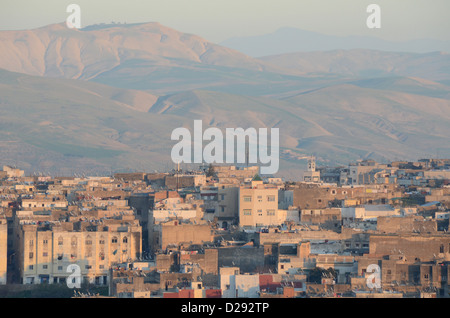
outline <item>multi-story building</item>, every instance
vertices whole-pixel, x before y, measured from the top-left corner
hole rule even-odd
[[[253,181],[248,185],[241,186],[239,192],[239,223],[241,227],[264,227],[272,225],[278,225],[280,222],[278,216],[278,189],[276,186],[269,184],[265,184],[261,181]]]
[[[239,200],[239,187],[235,185],[231,184],[218,184],[217,208],[216,209],[214,215],[218,222],[220,227],[227,229],[233,224],[238,222],[239,214],[238,202]]]
[[[96,284],[106,284],[109,269],[112,265],[136,259],[142,253],[141,240],[141,227],[132,214],[97,218],[81,214],[57,219],[50,214],[46,215],[39,215],[17,216],[15,220],[16,240],[16,262],[19,276],[23,284],[44,283],[63,283],[70,277],[79,273],[84,280]],[[68,266],[74,264],[79,271],[75,271]]]

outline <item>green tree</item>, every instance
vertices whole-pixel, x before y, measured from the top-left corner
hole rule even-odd
[[[326,276],[329,277],[333,276],[335,280],[337,276],[337,275],[336,271],[332,268],[331,267],[327,269],[322,268],[318,267],[316,267],[310,272],[309,277],[309,282],[320,284],[321,284],[322,280],[322,277]]]
[[[214,167],[212,164],[210,164],[206,173],[206,176],[209,177],[215,177],[216,175]]]

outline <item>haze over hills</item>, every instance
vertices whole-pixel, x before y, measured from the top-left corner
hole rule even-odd
[[[322,52],[300,52],[262,57],[261,60],[283,68],[288,68],[294,71],[300,71],[304,74],[324,74],[360,78],[374,78],[395,76],[418,77],[447,84],[450,84],[450,53],[441,52],[423,53],[386,52],[375,50],[359,50],[337,50]]]
[[[237,50],[253,57],[258,57],[298,52],[324,51],[339,50],[366,49],[383,51],[398,52],[425,53],[436,51],[450,52],[450,41],[443,41],[428,39],[413,40],[401,42],[391,42],[376,37],[362,36],[333,36],[295,28],[286,27],[279,29],[273,33],[254,36],[238,37],[231,38],[221,42],[221,45]]]
[[[279,100],[263,97],[253,97],[209,91],[193,91],[162,96],[148,104],[148,108],[117,100],[116,96],[127,96],[131,102],[139,92],[116,89],[94,83],[72,80],[35,77],[2,71],[0,89],[0,131],[2,150],[0,161],[13,162],[25,168],[36,171],[50,171],[62,174],[78,170],[100,172],[128,169],[147,170],[172,168],[169,154],[175,142],[170,140],[172,129],[183,126],[192,129],[194,119],[202,119],[205,127],[214,126],[224,131],[228,127],[276,127],[280,129],[281,174],[290,175],[303,168],[305,156],[314,153],[322,163],[342,163],[360,158],[391,159],[410,157],[427,157],[430,151],[450,155],[447,145],[450,133],[450,101],[446,99],[366,88],[348,84],[320,89]]]
[[[221,128],[280,128],[280,175],[292,178],[305,168],[304,157],[314,154],[320,164],[344,164],[362,158],[385,160],[430,158],[437,155],[450,157],[450,86],[450,55],[439,53],[398,53],[367,50],[347,50],[285,54],[257,59],[206,41],[197,36],[185,34],[154,23],[128,25],[98,25],[72,31],[61,25],[53,25],[34,30],[0,32],[0,78],[0,163],[17,165],[29,171],[48,171],[63,174],[79,171],[104,173],[109,171],[171,169],[170,150],[176,142],[170,140],[171,130],[182,126],[192,128],[194,119],[203,119],[204,129],[210,126]]]

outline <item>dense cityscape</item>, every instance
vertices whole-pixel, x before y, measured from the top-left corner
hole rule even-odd
[[[317,167],[315,157],[309,157],[304,171],[299,171],[303,181],[286,181],[281,178],[260,175],[259,166],[204,165],[189,171],[115,173],[110,176],[54,177],[35,174],[28,176],[20,168],[4,166],[0,174],[0,297],[15,297],[41,295],[60,297],[168,298],[449,298],[450,236],[448,232],[450,209],[450,159],[425,159],[415,162],[399,161],[386,163],[364,160],[337,167]]]

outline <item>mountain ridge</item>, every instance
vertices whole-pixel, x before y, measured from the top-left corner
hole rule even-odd
[[[193,62],[209,65],[218,65],[230,67],[238,67],[255,70],[269,69],[272,67],[239,52],[207,41],[198,36],[180,32],[155,22],[130,25],[120,24],[108,25],[101,28],[89,27],[81,29],[69,29],[61,23],[30,30],[0,31],[0,47],[3,58],[0,62],[0,68],[25,74],[68,78],[91,79],[96,76],[97,72],[110,70],[124,61],[143,58],[155,61],[170,63],[167,58],[175,59],[179,58]]]
[[[367,50],[343,50],[270,56],[259,59],[204,41],[200,37],[179,32],[156,23],[130,25],[100,25],[72,31],[60,24],[37,30],[0,32],[0,65],[18,68],[19,73],[0,69],[0,144],[4,145],[0,158],[0,162],[17,164],[28,170],[52,169],[61,174],[86,167],[93,171],[142,170],[163,169],[170,165],[171,131],[178,127],[192,128],[194,119],[202,120],[205,127],[280,128],[280,172],[288,176],[297,175],[304,167],[304,157],[314,153],[319,164],[344,164],[357,159],[393,160],[397,159],[416,160],[438,150],[440,154],[450,156],[450,55],[439,53],[404,53]]]
[[[250,56],[258,58],[271,55],[285,54],[297,52],[329,51],[334,50],[366,49],[379,50],[390,52],[405,52],[426,53],[434,51],[439,51],[450,52],[450,41],[444,41],[429,39],[421,39],[397,42],[385,40],[372,36],[362,36],[358,35],[344,36],[339,36],[329,35],[313,31],[290,27],[282,27],[271,33],[253,36],[237,37],[233,37],[220,42],[219,44],[242,52]]]

